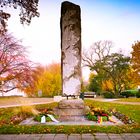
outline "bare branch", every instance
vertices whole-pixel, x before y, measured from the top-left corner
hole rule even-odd
[[[88,51],[84,50],[83,52],[83,56],[82,58],[84,67],[85,66],[87,66],[91,68],[94,67],[94,66],[97,61],[101,61],[100,62],[108,55],[109,55],[110,51],[112,47],[112,42],[110,41],[99,41],[97,42],[96,42],[92,45]]]
[[[25,47],[20,44],[18,40],[15,39],[12,35],[4,34],[4,35],[0,37],[0,80],[1,86],[0,90],[2,90],[5,92],[16,88],[22,86],[24,82],[30,79],[30,75],[32,67],[31,66],[33,63],[29,60],[26,57],[26,51]]]

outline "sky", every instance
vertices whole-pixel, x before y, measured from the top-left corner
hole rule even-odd
[[[95,42],[102,40],[109,40],[113,42],[114,46],[112,50],[116,52],[121,49],[124,53],[124,54],[129,55],[132,50],[131,46],[135,41],[140,40],[140,0],[72,0],[69,2],[73,2],[81,7],[81,15],[82,37],[82,49],[87,49]],[[49,64],[53,62],[60,62],[61,53],[60,44],[61,40],[60,39],[60,18],[61,4],[64,0],[39,0],[39,7],[40,17],[38,18],[36,17],[32,19],[30,26],[24,25],[24,26],[20,24],[19,15],[18,17],[19,12],[17,10],[7,9],[11,14],[11,17],[8,22],[8,27],[9,33],[12,33],[17,39],[21,39],[24,46],[26,46],[29,53],[29,58],[33,61],[44,65]],[[83,70],[83,79],[88,80],[89,71],[86,67]]]

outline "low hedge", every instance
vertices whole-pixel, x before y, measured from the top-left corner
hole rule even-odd
[[[126,91],[122,91],[120,95],[127,98],[130,97],[134,97],[138,94],[138,90],[124,90]]]
[[[107,91],[103,93],[104,98],[115,98],[115,97],[114,93],[111,92],[107,92]]]
[[[137,94],[136,92],[136,97],[139,98],[140,98],[140,90],[138,90]]]

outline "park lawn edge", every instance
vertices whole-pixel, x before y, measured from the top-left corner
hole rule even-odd
[[[96,132],[103,133],[117,133],[115,134],[124,133],[140,133],[140,126],[136,124],[132,124],[134,125],[130,125],[112,126],[87,126],[81,125],[77,126],[70,126],[62,125],[58,126],[52,125],[54,126],[44,125],[32,125],[28,126],[14,125],[10,125],[0,126],[0,134],[59,134],[63,133],[66,134],[77,133],[81,134],[86,133],[98,133]]]
[[[140,98],[121,98],[116,101],[123,102],[131,102],[140,103]]]
[[[7,124],[3,125],[0,125],[0,134],[51,134],[49,133],[55,134],[59,134],[63,133],[65,134],[78,133],[82,134],[83,133],[98,133],[96,132],[103,133],[117,133],[115,134],[124,133],[140,133],[140,124],[138,120],[138,113],[136,117],[132,115],[132,117],[134,117],[136,122],[133,124],[124,125],[110,126],[101,126],[103,125],[97,126],[94,125],[90,126],[78,125],[72,126],[64,125],[66,126],[60,125],[61,126],[51,125],[30,125],[16,125],[10,124],[12,125]],[[105,107],[112,106],[120,108],[120,110],[123,112],[121,113],[126,113],[126,110],[122,110],[124,105],[116,104],[115,105],[111,103],[103,103],[95,101],[87,100],[86,99],[85,104],[90,106],[91,104],[100,107],[102,106],[103,108]],[[57,104],[50,104],[49,106],[48,104],[47,107],[53,107]],[[139,106],[138,105],[134,113],[138,112],[139,108]],[[133,106],[127,105],[125,105],[129,107],[127,107],[127,111]],[[47,105],[40,105],[44,108]],[[131,112],[130,109],[128,113]],[[38,105],[37,107],[39,107]]]

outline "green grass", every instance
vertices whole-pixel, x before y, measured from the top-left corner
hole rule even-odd
[[[99,107],[106,110],[111,109],[115,109],[120,112],[128,116],[133,119],[134,119],[134,121],[140,124],[140,105],[132,105],[120,104],[107,102],[103,102],[95,101],[87,100],[85,101],[88,106],[92,106]]]
[[[23,118],[35,115],[37,115],[33,113],[36,113],[36,110],[47,108],[47,109],[51,109],[57,106],[57,103],[52,103],[50,104],[44,104],[46,105],[41,104],[43,105],[29,106],[14,107],[8,108],[0,108],[0,126],[7,124],[13,124],[15,121],[13,117],[14,115],[17,119],[18,117],[22,119],[21,117],[23,116]]]
[[[131,126],[132,127],[124,126],[81,126],[83,125],[77,126],[50,126],[44,125],[24,126],[14,125],[16,126],[10,125],[8,125],[4,126],[4,125],[0,127],[0,134],[43,134],[52,133],[56,134],[63,133],[67,134],[76,133],[82,134],[83,133],[98,133],[96,132],[105,133],[131,133],[133,132],[138,133],[140,132],[139,128],[140,130],[139,126],[135,125]]]
[[[140,98],[123,98],[116,101],[127,102],[140,102]]]
[[[0,134],[30,134],[37,133],[35,134],[46,133],[64,133],[68,134],[73,133],[93,133],[97,132],[110,133],[126,133],[124,132],[130,133],[134,132],[136,133],[140,133],[140,106],[138,105],[131,105],[117,104],[104,102],[100,102],[89,100],[85,100],[86,105],[97,107],[99,107],[106,110],[115,108],[117,110],[126,115],[127,115],[132,118],[135,122],[135,124],[128,125],[114,126],[80,126],[59,126],[55,125],[53,126],[45,125],[39,124],[41,125],[35,125],[23,126],[11,123],[11,122],[10,118],[14,115],[15,115],[15,108],[12,108],[0,109]],[[57,106],[57,103],[50,103],[52,104],[40,105],[35,106],[37,110],[38,109],[42,109],[44,108],[48,109],[51,109]],[[16,109],[17,110],[17,109],[21,110],[18,106]],[[16,111],[17,114],[17,112],[20,113],[18,111]],[[22,112],[23,114],[25,113],[23,112]]]

